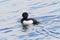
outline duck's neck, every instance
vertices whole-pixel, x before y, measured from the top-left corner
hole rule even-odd
[[[28,18],[23,18],[25,20]]]

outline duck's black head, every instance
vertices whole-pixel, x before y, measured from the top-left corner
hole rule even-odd
[[[27,12],[23,12],[22,17],[26,19],[27,17],[28,19],[28,13]]]

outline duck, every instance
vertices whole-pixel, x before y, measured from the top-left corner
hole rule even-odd
[[[28,25],[36,25],[40,24],[40,22],[33,18],[28,18],[28,16],[29,16],[27,12],[23,12],[22,15],[21,23],[23,27],[24,30],[26,30]]]

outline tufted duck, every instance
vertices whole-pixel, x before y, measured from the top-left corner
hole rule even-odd
[[[35,25],[39,24],[40,23],[36,20],[32,18],[28,18],[28,13],[26,12],[25,11],[22,15],[23,18],[21,20],[22,25],[24,30],[26,30],[28,25],[32,24]]]

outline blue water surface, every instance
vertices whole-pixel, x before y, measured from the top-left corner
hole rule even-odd
[[[60,40],[60,0],[0,0],[0,40]],[[22,30],[22,26],[20,22],[20,21],[22,17],[23,16],[21,16],[23,12],[28,12],[29,13],[29,17],[34,18],[40,22],[41,22],[41,24],[34,26],[32,25],[28,26],[28,28],[26,32],[23,32]]]

